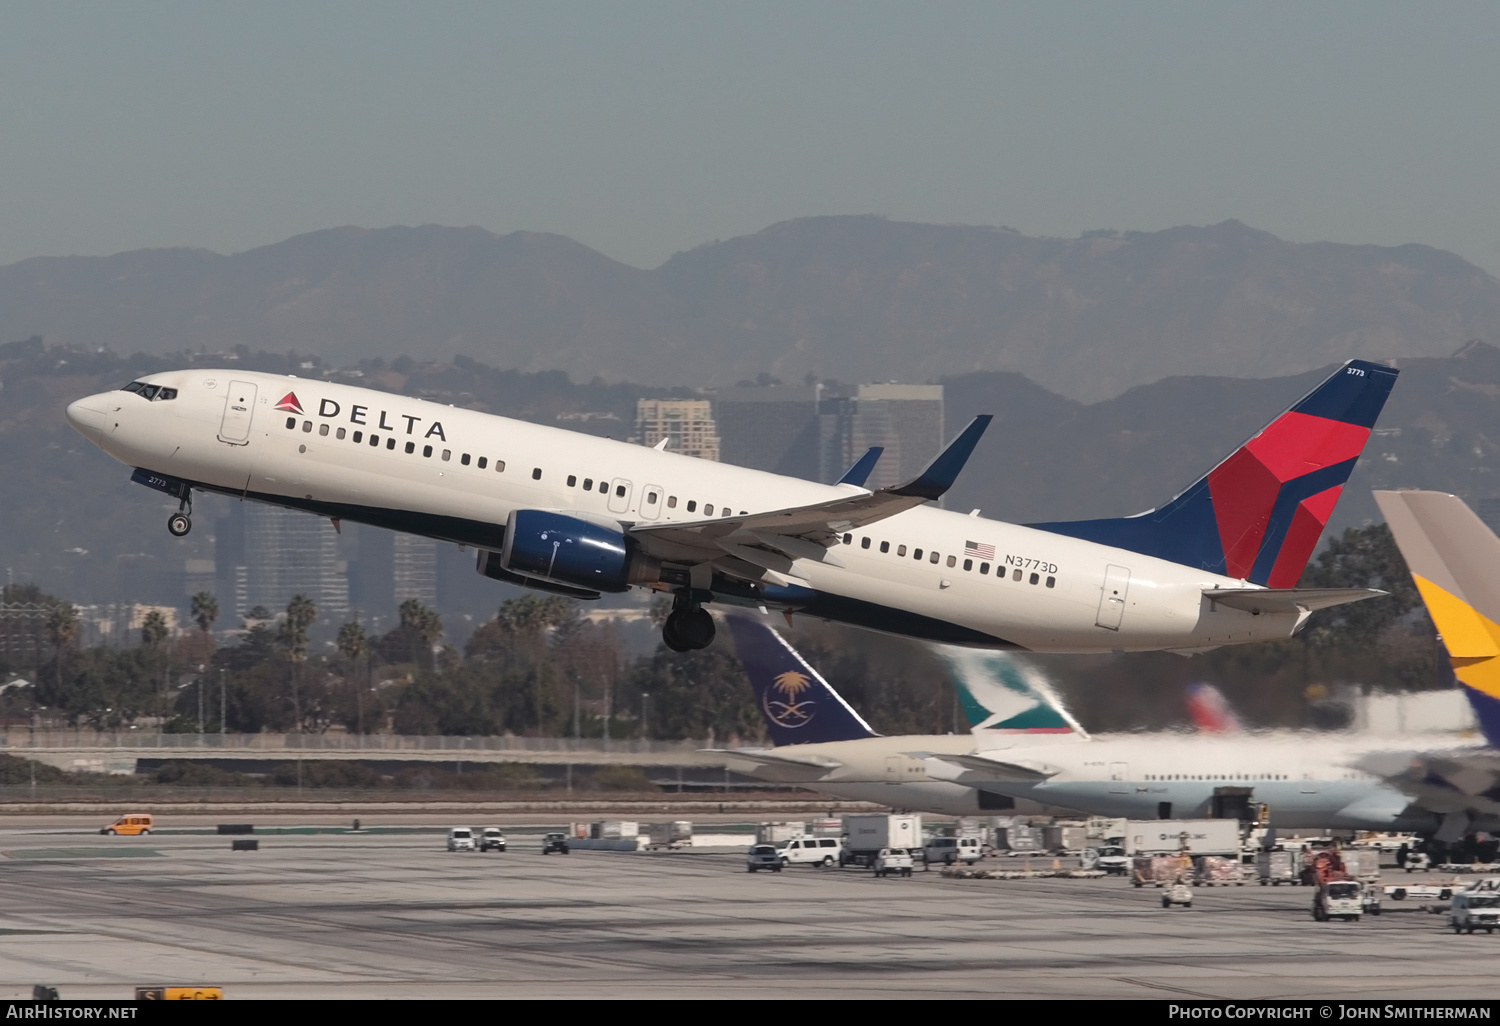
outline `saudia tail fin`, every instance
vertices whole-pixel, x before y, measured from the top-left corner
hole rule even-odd
[[[1127,518],[1033,524],[1035,528],[1105,544],[1273,588],[1291,588],[1297,583],[1397,377],[1396,369],[1356,359],[1344,365],[1300,401],[1269,424],[1216,467],[1162,507]]]
[[[1035,734],[1088,736],[1066,711],[1060,699],[1040,672],[1007,654],[947,645],[933,645],[933,649],[947,666],[965,714],[976,737],[998,734]]]
[[[776,746],[859,739],[877,736],[869,726],[815,670],[773,629],[759,620],[740,614],[729,614],[728,620],[742,664],[752,684],[772,742]]]
[[[1454,671],[1474,709],[1489,746],[1500,748],[1500,540],[1460,499],[1451,494],[1422,491],[1376,492],[1375,497],[1448,653]]]

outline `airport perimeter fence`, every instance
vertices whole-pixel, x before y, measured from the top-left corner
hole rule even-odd
[[[660,741],[639,739],[551,738],[506,736],[374,735],[305,733],[221,734],[149,733],[141,731],[36,730],[10,728],[0,732],[0,751],[34,749],[70,750],[87,749],[219,750],[239,752],[265,752],[269,759],[287,753],[302,755],[330,752],[400,753],[422,751],[611,754],[682,754],[716,746],[713,740]]]

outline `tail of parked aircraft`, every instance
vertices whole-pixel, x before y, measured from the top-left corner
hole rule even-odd
[[[1423,491],[1376,491],[1375,497],[1446,649],[1455,674],[1469,698],[1489,746],[1500,748],[1500,540],[1460,499],[1451,494]]]
[[[1189,714],[1200,732],[1222,734],[1243,732],[1242,724],[1226,697],[1215,685],[1200,682],[1189,684],[1186,690],[1186,702]]]
[[[739,656],[752,685],[773,746],[850,740],[878,736],[871,728],[780,634],[763,622],[747,615],[729,614],[726,618],[731,629]]]
[[[1273,588],[1294,588],[1314,549],[1396,379],[1396,369],[1359,360],[1348,362],[1208,473],[1162,507],[1127,518],[1033,524],[1035,528],[1105,544]]]
[[[976,738],[998,734],[1031,734],[1088,736],[1066,710],[1060,699],[1041,674],[1008,654],[946,645],[933,645],[933,649],[946,664],[966,717]]]

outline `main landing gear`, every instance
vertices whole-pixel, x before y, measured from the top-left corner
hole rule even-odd
[[[192,505],[190,489],[184,489],[180,502],[179,511],[170,516],[167,523],[168,532],[175,537],[183,537],[189,533],[192,526],[191,517]]]
[[[664,644],[674,652],[681,652],[704,649],[713,642],[716,632],[715,624],[711,615],[700,606],[689,591],[678,593],[674,601],[673,609],[666,619],[662,632]]]

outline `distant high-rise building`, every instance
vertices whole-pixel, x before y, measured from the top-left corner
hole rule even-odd
[[[318,607],[319,619],[338,625],[349,616],[347,565],[339,558],[338,536],[327,519],[304,513],[256,503],[233,503],[228,516],[217,523],[216,566],[220,595],[230,597],[232,612],[239,618],[258,604],[273,612],[281,611],[296,594],[306,595]]]
[[[721,442],[721,461],[739,466],[816,480],[820,469],[820,429],[818,413],[819,390],[817,386],[807,387],[769,386],[725,389],[719,391],[712,404]]]
[[[645,446],[655,446],[666,438],[669,451],[718,462],[720,455],[720,440],[710,401],[691,399],[640,399],[637,403],[636,434]]]
[[[819,405],[821,464],[819,478],[828,484],[836,480],[858,458],[871,447],[882,446],[884,451],[866,486],[875,489],[892,486],[915,477],[941,449],[944,442],[944,402],[942,385],[865,384],[858,387],[856,396],[823,400]]]
[[[429,609],[437,607],[437,543],[432,539],[398,532],[393,538],[393,597],[396,608],[409,599],[416,599]]]

